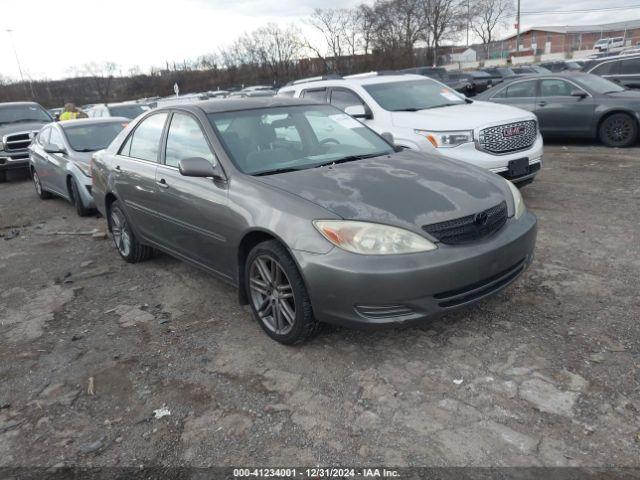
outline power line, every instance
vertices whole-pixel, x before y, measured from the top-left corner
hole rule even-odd
[[[562,14],[585,13],[592,13],[613,11],[628,10],[640,8],[640,3],[635,5],[623,6],[602,8],[592,9],[580,9],[568,11],[551,10],[547,11],[525,11],[521,12],[521,15],[545,15]]]

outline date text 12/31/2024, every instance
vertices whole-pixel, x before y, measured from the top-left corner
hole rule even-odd
[[[313,467],[309,468],[235,468],[233,471],[234,478],[248,478],[252,477],[263,478],[303,478],[301,479],[324,478],[398,478],[400,475],[397,470],[382,468],[344,468],[322,467]]]

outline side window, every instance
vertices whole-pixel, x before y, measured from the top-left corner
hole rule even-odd
[[[547,97],[570,96],[572,91],[577,89],[568,83],[562,80],[554,79],[541,80],[541,97]]]
[[[330,104],[342,110],[350,106],[357,106],[361,105],[364,106],[364,104],[360,98],[354,93],[348,90],[341,89],[337,89],[332,91],[331,95],[331,99]]]
[[[50,142],[49,141],[51,129],[52,128],[48,127],[42,130],[38,135],[38,143],[43,146]]]
[[[280,92],[276,95],[278,96],[283,97],[294,97],[295,91],[293,90],[290,91]]]
[[[632,58],[634,59],[629,59],[621,61],[621,74],[636,74],[636,75],[640,74],[640,58]]]
[[[165,164],[169,166],[178,167],[178,163],[181,159],[196,157],[205,158],[215,166],[215,157],[211,150],[203,132],[197,120],[188,114],[175,113],[172,118],[168,133],[165,157]]]
[[[505,98],[532,98],[536,96],[536,81],[528,81],[526,82],[519,82],[509,86],[505,90]]]
[[[319,89],[317,90],[305,90],[303,91],[301,96],[306,99],[313,100],[321,102],[326,103],[326,89]]]
[[[126,151],[128,145],[128,156],[139,159],[150,161],[157,162],[163,128],[167,118],[167,113],[159,113],[146,118],[138,125],[121,151],[121,155],[127,155]]]
[[[61,133],[55,128],[50,128],[51,131],[49,143],[50,143],[59,147],[63,147],[64,146],[64,142]]]
[[[620,62],[606,62],[599,65],[590,72],[597,75],[607,75],[616,74],[618,71],[618,67]]]

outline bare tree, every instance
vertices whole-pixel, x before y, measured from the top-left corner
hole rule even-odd
[[[448,39],[452,39],[464,28],[466,11],[466,1],[460,0],[424,0],[424,4],[426,24],[426,33],[425,40],[431,49],[432,53],[432,61],[434,66],[437,64],[439,47],[442,41]]]
[[[353,58],[361,48],[361,35],[362,29],[359,24],[360,20],[358,13],[354,10],[345,8],[335,9],[331,8],[323,9],[317,8],[307,22],[322,35],[324,45],[319,46],[307,40],[305,46],[324,62],[326,70],[335,71],[342,69],[352,70]]]
[[[514,5],[513,0],[477,0],[473,8],[472,16],[470,24],[472,30],[482,41],[484,45],[486,57],[489,57],[490,46],[498,30],[507,25],[509,20],[514,15]]]
[[[102,102],[108,102],[110,99],[112,82],[115,74],[118,69],[118,65],[113,62],[105,62],[101,63],[91,62],[78,67],[73,67],[69,70],[79,76],[84,76],[90,78],[96,93]]]

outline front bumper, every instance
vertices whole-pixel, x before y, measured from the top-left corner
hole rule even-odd
[[[453,148],[441,148],[437,150],[437,153],[445,157],[454,159],[484,168],[492,172],[502,176],[515,183],[526,181],[532,179],[536,176],[542,165],[542,156],[544,152],[544,143],[542,139],[542,135],[538,134],[535,142],[529,149],[502,155],[494,155],[477,149],[475,143],[469,143]],[[523,176],[515,178],[510,178],[506,175],[509,168],[509,161],[521,159],[519,158],[529,158],[529,173]]]
[[[518,277],[532,261],[537,229],[535,216],[528,211],[519,220],[510,219],[498,233],[489,238],[469,245],[457,246],[440,245],[436,251],[418,254],[379,256],[374,257],[354,254],[335,248],[323,256],[294,250],[294,255],[301,269],[309,293],[316,318],[324,322],[350,326],[369,326],[412,323],[458,308],[472,304],[504,288]]]
[[[87,177],[81,173],[73,173],[76,180],[81,198],[84,206],[91,209],[96,208],[96,207],[92,193],[92,181],[91,177]]]
[[[17,169],[29,169],[29,155],[28,151],[11,152],[11,153],[0,151],[0,171],[12,170]]]

